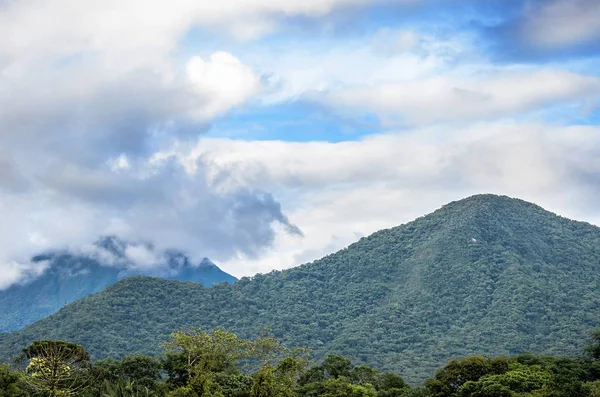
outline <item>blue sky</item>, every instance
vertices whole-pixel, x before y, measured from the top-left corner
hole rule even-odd
[[[385,132],[389,127],[373,109],[345,109],[341,107],[330,107],[315,98],[320,93],[346,86],[353,87],[377,83],[377,69],[369,70],[362,81],[337,75],[334,67],[353,68],[352,51],[359,51],[363,57],[358,62],[372,62],[374,67],[395,60],[402,67],[401,57],[409,58],[412,64],[430,61],[423,77],[448,76],[467,79],[522,70],[525,74],[550,69],[585,76],[598,76],[600,33],[591,25],[584,34],[569,31],[569,26],[579,23],[576,19],[581,14],[597,12],[598,6],[590,1],[579,1],[566,20],[560,22],[566,32],[553,43],[538,44],[530,42],[537,35],[527,30],[543,23],[535,20],[561,6],[561,2],[512,1],[417,1],[404,4],[389,2],[334,12],[322,18],[296,17],[284,19],[276,33],[250,41],[241,41],[217,36],[200,28],[192,28],[183,38],[180,47],[182,61],[198,53],[207,55],[215,51],[227,50],[260,72],[265,80],[277,79],[276,83],[266,84],[268,94],[281,95],[286,73],[294,74],[309,67],[318,69],[321,58],[337,58],[340,62],[311,81],[305,81],[306,86],[276,101],[259,99],[229,113],[215,122],[209,132],[210,136],[242,136],[246,139],[302,141],[324,140],[334,142],[359,139],[363,136]],[[549,98],[546,104],[541,96],[542,105],[517,109],[509,114],[512,118],[567,124],[594,124],[598,117],[596,98]],[[406,116],[400,110],[384,117],[393,120],[396,127],[401,126]],[[281,65],[269,58],[280,56],[288,61]],[[393,71],[383,81],[394,82]],[[293,60],[303,62],[294,70]],[[398,82],[408,79],[399,72]],[[555,22],[550,14],[548,24]]]
[[[197,261],[206,255],[236,277],[287,268],[333,252],[374,231],[407,222],[450,201],[478,193],[500,193],[533,201],[563,215],[600,224],[596,197],[600,191],[600,127],[600,3],[594,0],[224,0],[216,3],[181,0],[167,2],[132,0],[25,0],[0,4],[0,214],[5,220],[0,227],[0,289],[44,272],[30,257],[45,250],[66,248],[90,255],[104,255],[91,244],[103,235],[116,235],[131,242],[131,267],[161,267],[166,249],[182,249]],[[152,242],[153,251],[138,256],[143,242]]]

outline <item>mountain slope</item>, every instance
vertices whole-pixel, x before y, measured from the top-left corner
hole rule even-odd
[[[123,280],[100,293],[87,297],[21,331],[0,336],[0,354],[5,358],[35,338],[63,338],[83,343],[97,358],[135,352],[158,353],[162,342],[172,330],[190,326],[212,327],[221,326],[247,337],[255,335],[267,327],[289,344],[312,347],[316,359],[333,352],[343,353],[355,361],[398,372],[413,382],[423,379],[452,357],[474,354],[512,354],[527,351],[559,355],[578,353],[591,328],[600,326],[600,228],[560,217],[524,201],[489,195],[480,195],[446,205],[436,212],[399,227],[378,232],[338,252],[315,262],[292,269],[243,279],[231,285],[220,284],[207,289],[197,285],[140,277]]]
[[[33,259],[34,262],[48,261],[48,268],[42,276],[24,285],[14,285],[0,293],[0,331],[8,331],[18,329],[54,313],[67,304],[73,302],[90,294],[98,292],[121,279],[138,274],[152,274],[153,269],[142,269],[128,268],[128,263],[110,264],[103,263],[99,258],[65,252],[57,252],[38,256]],[[224,272],[208,259],[204,259],[199,265],[192,265],[186,256],[172,250],[165,259],[165,265],[158,268],[159,273],[155,274],[168,279],[197,282],[207,286],[217,283],[237,281],[234,277]],[[114,252],[116,256],[123,259],[123,253],[118,250],[120,241],[113,238],[106,238],[100,242],[104,248]]]

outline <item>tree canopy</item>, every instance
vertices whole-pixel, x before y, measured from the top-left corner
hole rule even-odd
[[[600,228],[562,218],[526,202],[495,196],[477,196],[446,205],[433,213],[401,226],[375,233],[336,253],[309,264],[283,271],[242,279],[230,285],[221,284],[206,288],[195,284],[140,277],[123,280],[102,292],[73,303],[54,315],[20,331],[0,336],[0,358],[9,359],[22,347],[41,337],[68,340],[84,345],[95,359],[110,357],[119,359],[134,353],[157,355],[173,330],[201,328],[207,330],[223,327],[248,340],[257,338],[265,327],[284,345],[309,347],[317,360],[323,360],[330,354],[341,354],[357,364],[402,374],[410,383],[419,383],[454,357],[514,355],[527,352],[550,355],[578,355],[592,329],[600,326],[597,310],[600,302]]]

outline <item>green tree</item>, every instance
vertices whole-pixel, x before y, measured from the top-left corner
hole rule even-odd
[[[219,328],[210,332],[204,331],[201,329],[186,331],[181,330],[171,334],[170,340],[165,344],[166,354],[175,354],[180,353],[185,359],[186,371],[190,380],[196,372],[196,374],[221,372],[233,368],[237,360],[248,356],[248,349],[250,345],[247,341],[240,339],[234,334]]]
[[[342,377],[328,379],[324,382],[322,397],[377,397],[377,392],[371,385],[353,385],[348,378],[341,376]]]
[[[89,371],[85,371],[89,368],[89,354],[82,346],[74,343],[62,341],[43,340],[34,342],[22,351],[29,363],[25,371],[29,376],[29,383],[46,396],[52,397],[61,396],[70,396],[81,392],[89,386]]]
[[[489,374],[501,374],[508,371],[509,364],[509,360],[503,357],[492,359],[477,356],[473,356],[458,360],[452,360],[436,373],[435,379],[429,379],[425,381],[425,385],[430,392],[435,397],[449,397],[455,395],[465,383],[477,381],[482,377]]]
[[[328,355],[325,359],[322,365],[325,371],[327,376],[333,378],[338,378],[342,376],[347,377],[351,377],[350,371],[352,366],[351,361],[344,357],[340,355]]]
[[[295,355],[293,354],[280,361],[276,367],[267,362],[263,364],[254,376],[254,381],[251,394],[254,397],[293,397],[296,393],[296,389],[298,385],[298,381],[302,375],[307,365],[307,360],[301,355]]]
[[[350,377],[355,384],[362,385],[366,384],[375,385],[378,381],[379,376],[378,372],[374,369],[366,365],[360,365],[362,366],[357,366],[353,368],[350,372]]]
[[[374,385],[378,393],[378,397],[394,397],[403,396],[411,389],[400,375],[393,373],[385,373],[379,375]]]
[[[189,380],[188,365],[188,360],[184,352],[177,351],[173,351],[169,352],[166,352],[162,360],[162,367],[167,374],[168,378],[167,383],[174,389],[186,386]]]
[[[141,355],[137,355],[135,356],[126,356],[121,362],[121,373],[123,378],[128,381],[133,382],[137,385],[152,390],[156,389],[157,383],[160,379],[161,363],[152,357]]]
[[[29,394],[25,384],[23,380],[22,374],[12,371],[8,364],[0,364],[0,397],[10,397],[25,396]]]
[[[249,397],[250,395],[254,380],[253,376],[248,374],[234,373],[235,374],[225,373],[216,373],[213,378],[214,383],[220,388],[220,392],[226,397]]]

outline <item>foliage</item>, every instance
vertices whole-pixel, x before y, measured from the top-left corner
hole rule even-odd
[[[9,364],[2,364],[0,367],[0,397],[11,397],[24,396],[28,394],[27,391],[33,391],[27,388],[23,378],[22,374],[17,372],[11,371]]]
[[[380,231],[320,260],[288,270],[242,279],[230,285],[220,284],[207,288],[195,284],[140,277],[125,279],[101,292],[69,305],[59,312],[20,331],[0,336],[0,357],[8,360],[23,346],[40,337],[70,340],[85,345],[96,359],[108,357],[120,358],[133,353],[159,355],[172,330],[201,328],[209,330],[222,326],[246,339],[256,339],[267,326],[284,346],[307,346],[318,361],[330,354],[341,354],[359,365],[365,364],[382,371],[397,372],[414,385],[433,375],[435,370],[454,357],[512,355],[529,352],[554,356],[579,354],[591,329],[600,326],[597,310],[600,303],[600,228],[562,218],[529,203],[504,197],[483,195],[451,203],[431,214],[399,227]]]
[[[190,379],[195,375],[210,374],[232,370],[237,360],[247,357],[250,344],[245,341],[240,339],[234,334],[227,332],[222,329],[216,329],[210,332],[203,331],[200,329],[188,331],[178,331],[172,334],[170,341],[165,344],[167,352],[173,354],[180,353],[185,359],[186,368],[188,379]]]
[[[25,371],[30,377],[30,384],[42,393],[51,397],[60,396],[71,396],[80,392],[89,386],[87,367],[89,363],[89,354],[82,346],[71,342],[43,340],[34,342],[23,350],[23,355],[29,362]]]
[[[128,356],[120,360],[108,359],[89,364],[87,352],[79,345],[61,341],[37,341],[23,351],[28,364],[24,372],[15,371],[7,364],[0,366],[0,397],[22,397],[73,396],[78,393],[83,397],[373,397],[600,397],[600,381],[594,369],[599,360],[590,355],[574,358],[526,355],[490,358],[475,356],[452,360],[437,371],[435,377],[424,382],[424,387],[410,388],[399,374],[386,372],[382,373],[366,365],[355,365],[348,359],[340,355],[328,355],[320,365],[307,366],[306,351],[302,349],[289,349],[281,346],[279,341],[265,333],[255,340],[244,340],[222,329],[207,331],[199,329],[174,332],[169,342],[164,345],[167,357],[160,360],[140,355]],[[71,377],[75,371],[93,379],[93,387],[85,388],[65,387],[65,382],[45,382],[46,387],[39,387],[39,374],[49,379]],[[597,342],[593,333],[593,344]]]

